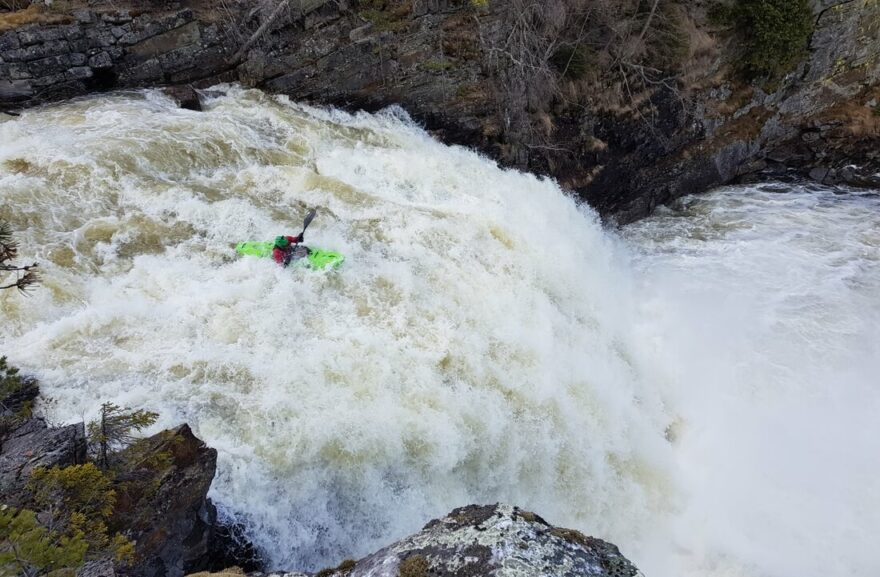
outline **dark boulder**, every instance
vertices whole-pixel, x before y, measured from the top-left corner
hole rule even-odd
[[[84,463],[86,458],[86,442],[83,423],[54,428],[50,428],[42,418],[30,418],[8,431],[3,438],[0,450],[0,502],[13,506],[20,507],[25,505],[29,496],[24,488],[33,469],[37,467],[63,467]]]
[[[179,577],[190,571],[199,570],[208,565],[208,553],[216,522],[216,509],[206,496],[215,473],[217,452],[195,437],[187,424],[172,430],[164,431],[141,441],[124,452],[120,461],[127,463],[117,475],[117,502],[112,523],[112,530],[122,532],[135,542],[135,563],[124,571],[126,575],[141,577]]]
[[[26,101],[33,96],[34,92],[31,83],[27,80],[16,80],[0,79],[0,103],[9,102],[21,102]]]
[[[177,103],[180,108],[196,111],[201,111],[202,109],[198,92],[191,85],[181,85],[177,86],[170,86],[163,89],[163,93],[171,98]]]

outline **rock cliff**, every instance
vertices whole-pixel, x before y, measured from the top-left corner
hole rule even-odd
[[[183,425],[147,438],[121,455],[119,468],[111,474],[115,500],[109,524],[111,531],[123,535],[134,543],[133,555],[130,561],[120,564],[109,558],[92,559],[79,574],[86,577],[113,577],[120,574],[138,577],[180,577],[184,572],[238,563],[254,569],[260,562],[246,547],[237,547],[230,535],[230,529],[218,523],[216,509],[207,496],[216,468],[216,452],[194,436],[188,426]],[[0,505],[18,508],[40,508],[27,484],[34,469],[82,465],[87,462],[87,445],[83,423],[50,428],[43,419],[35,417],[10,418],[4,414],[9,425],[0,435]],[[26,386],[0,401],[6,412],[23,402],[35,400],[39,389],[33,381],[25,381]],[[6,536],[0,534],[0,546]]]
[[[103,89],[234,80],[302,100],[370,110],[397,103],[444,141],[475,147],[504,164],[552,176],[593,205],[604,216],[623,223],[648,215],[657,205],[750,175],[808,175],[823,182],[876,185],[880,158],[880,0],[810,0],[815,25],[796,67],[772,82],[745,81],[735,72],[743,38],[711,22],[704,2],[670,2],[664,22],[674,22],[675,43],[652,60],[627,61],[633,38],[612,36],[587,10],[581,28],[597,30],[585,55],[545,34],[532,49],[547,49],[528,67],[510,43],[528,17],[531,28],[581,18],[576,0],[553,0],[538,14],[511,11],[521,3],[442,0],[278,0],[265,11],[241,3],[222,16],[219,4],[201,0],[183,6],[170,2],[159,9],[87,8],[70,12],[67,23],[23,25],[0,35],[0,105],[23,106]],[[630,16],[640,41],[660,20],[628,0],[615,0],[601,5],[636,6]],[[575,63],[582,78],[570,78]],[[619,47],[602,51],[592,46]]]
[[[36,104],[103,90],[192,82],[207,78],[219,81],[229,56],[227,46],[217,24],[197,20],[193,11],[188,9],[139,13],[133,10],[93,10],[84,8],[73,12],[61,23],[28,25],[0,34],[0,102]]]

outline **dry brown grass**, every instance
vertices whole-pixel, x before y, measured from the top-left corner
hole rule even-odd
[[[430,569],[430,565],[426,558],[419,554],[413,555],[401,561],[399,565],[399,577],[428,577]]]
[[[30,24],[64,24],[71,23],[74,19],[69,15],[47,11],[43,6],[33,4],[24,9],[6,13],[0,13],[0,33],[15,29]]]

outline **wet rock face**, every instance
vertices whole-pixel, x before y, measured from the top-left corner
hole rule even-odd
[[[217,25],[198,21],[190,9],[168,11],[158,10],[137,14],[129,10],[79,11],[72,23],[60,25],[30,25],[0,34],[0,109],[12,107],[18,103],[29,105],[110,89],[191,82],[218,76],[227,69],[228,47],[224,44]]]
[[[79,577],[114,577],[119,574],[134,577],[182,577],[186,572],[238,564],[252,570],[261,567],[262,561],[257,553],[235,529],[218,525],[216,508],[206,496],[216,471],[216,451],[195,437],[187,425],[146,438],[138,447],[137,459],[122,459],[123,464],[114,477],[117,500],[111,522],[111,531],[123,534],[136,543],[134,564],[119,567],[110,559],[94,559],[80,570]],[[41,418],[25,418],[0,435],[0,502],[13,507],[31,507],[31,494],[25,487],[34,468],[65,467],[87,463],[86,438],[83,423],[51,428]],[[35,383],[2,400],[8,408],[33,400],[39,392]]]
[[[788,174],[793,167],[803,175],[821,175],[824,182],[871,183],[880,169],[880,29],[880,1],[813,0],[816,27],[802,65],[773,88],[745,85],[730,72],[738,39],[724,40],[702,20],[700,3],[693,3],[694,26],[721,48],[709,50],[702,71],[692,78],[651,88],[625,105],[614,105],[614,88],[598,83],[570,105],[556,97],[531,97],[504,84],[505,71],[491,47],[511,35],[498,1],[477,12],[469,1],[415,0],[377,11],[352,0],[302,0],[284,17],[265,29],[258,42],[236,45],[214,24],[188,9],[165,10],[157,6],[137,15],[125,10],[79,12],[72,24],[32,26],[0,34],[0,110],[111,88],[238,81],[299,100],[371,111],[397,103],[442,141],[473,147],[507,165],[551,176],[592,205],[603,217],[623,224],[649,215],[658,205],[744,177]],[[852,177],[846,166],[861,165],[866,169]],[[209,4],[195,1],[192,9],[213,10]]]
[[[33,469],[40,467],[46,468],[61,467],[85,463],[86,447],[84,428],[81,423],[57,428],[49,428],[43,419],[34,418],[28,420],[5,435],[0,450],[0,502],[16,507],[25,506],[29,495],[24,488]]]
[[[504,504],[487,506],[474,505],[454,510],[448,516],[430,522],[419,532],[332,574],[354,577],[461,577],[493,575],[497,577],[535,577],[547,575],[570,577],[589,575],[597,577],[634,577],[642,575],[637,568],[624,557],[615,546],[572,530],[553,527],[537,515]]]
[[[172,86],[162,89],[164,93],[171,98],[176,101],[181,108],[196,111],[201,111],[202,109],[199,96],[195,89],[190,85],[184,86]]]
[[[216,510],[206,496],[216,469],[216,450],[208,447],[194,435],[186,424],[177,428],[154,435],[143,443],[147,446],[137,448],[144,454],[138,462],[157,463],[146,467],[126,469],[117,474],[117,482],[140,481],[135,490],[121,492],[114,513],[113,529],[124,533],[136,543],[135,555],[136,563],[124,573],[139,577],[167,577],[182,576],[185,571],[204,568],[208,562],[208,554],[216,522]]]

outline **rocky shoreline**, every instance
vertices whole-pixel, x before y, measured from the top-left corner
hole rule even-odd
[[[141,577],[179,576],[191,570],[214,569],[236,564],[255,569],[262,564],[251,546],[236,539],[235,529],[218,522],[217,510],[207,495],[216,470],[217,452],[195,437],[186,424],[145,438],[139,443],[137,460],[127,464],[112,478],[116,499],[109,527],[134,542],[134,561],[119,565],[110,557],[91,558],[78,574],[84,577],[110,577],[114,575],[129,575]],[[33,380],[25,380],[26,387],[1,400],[3,429],[0,433],[0,505],[24,510],[35,505],[33,488],[29,483],[35,470],[67,469],[88,464],[86,426],[82,423],[50,427],[41,416],[27,416],[40,391]]]
[[[209,571],[256,577],[263,576],[261,555],[243,538],[240,528],[225,526],[218,520],[217,510],[207,495],[216,471],[217,452],[195,437],[186,424],[139,441],[137,460],[128,460],[112,479],[117,496],[110,527],[133,542],[133,555],[124,562],[110,555],[90,555],[76,573],[77,577],[182,577],[187,574],[210,575]],[[614,545],[571,530],[552,526],[536,514],[508,505],[497,504],[485,506],[472,505],[454,510],[445,517],[430,521],[421,531],[360,560],[348,560],[314,574],[320,577],[405,577],[493,575],[525,576],[534,575],[634,577],[642,574]],[[0,433],[0,503],[6,508],[25,509],[34,505],[33,488],[29,483],[35,470],[56,468],[63,471],[90,463],[84,423],[52,427],[41,417],[27,416],[40,391],[34,380],[24,379],[22,386],[1,400],[3,429]],[[308,577],[306,573],[274,572],[275,576]],[[4,547],[8,535],[0,534],[0,548]],[[44,510],[37,518],[49,515]]]
[[[648,84],[636,97],[613,103],[613,87],[597,84],[580,88],[570,83],[579,100],[571,105],[553,95],[536,100],[504,89],[505,68],[499,68],[492,38],[503,37],[509,25],[499,4],[445,0],[313,2],[291,3],[284,17],[266,22],[252,35],[260,17],[253,11],[220,16],[211,2],[165,3],[162,8],[85,8],[71,12],[64,23],[30,24],[0,34],[0,109],[12,110],[104,90],[182,84],[204,87],[219,81],[235,81],[308,102],[371,110],[397,103],[445,142],[473,147],[503,164],[551,176],[590,203],[604,218],[624,224],[648,215],[657,207],[681,196],[742,179],[800,176],[831,184],[880,187],[880,45],[880,2],[811,1],[816,23],[800,66],[771,86],[740,81],[730,67],[737,54],[725,32],[712,26],[701,3],[696,3],[683,17],[691,28],[691,51],[675,83]]]

